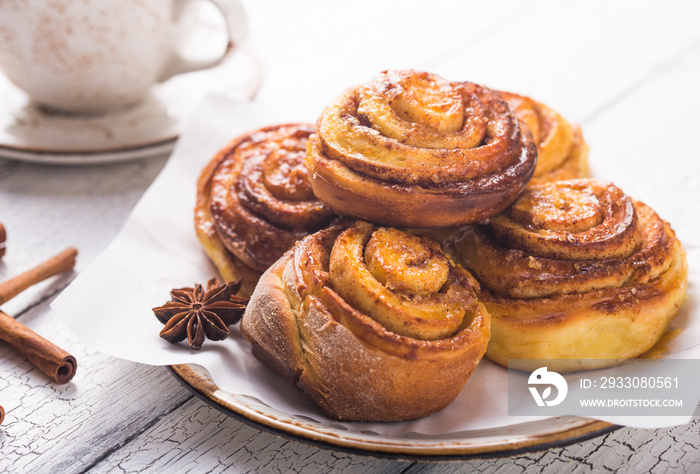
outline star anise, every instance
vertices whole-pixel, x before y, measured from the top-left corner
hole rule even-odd
[[[180,342],[187,337],[190,348],[199,350],[204,342],[205,336],[211,340],[222,340],[227,338],[229,334],[228,326],[235,324],[240,320],[247,304],[247,299],[235,295],[240,287],[240,281],[230,282],[223,284],[215,278],[208,281],[205,291],[201,284],[197,284],[193,287],[174,289],[170,292],[171,301],[159,307],[153,309],[156,316],[165,326],[160,333],[161,337],[172,343]]]

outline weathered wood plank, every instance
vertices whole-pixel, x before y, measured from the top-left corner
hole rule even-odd
[[[213,473],[221,472],[308,473],[334,473],[351,472],[396,473],[411,465],[407,462],[374,458],[318,449],[308,445],[263,432],[238,421],[205,404],[197,398],[188,402],[180,409],[164,418],[136,439],[93,467],[92,473],[110,472],[137,473],[146,469],[152,472]]]
[[[537,472],[543,474],[558,474],[564,472],[575,474],[581,474],[591,472],[646,473],[679,473],[694,472],[700,465],[700,449],[695,441],[700,434],[700,420],[695,420],[692,424],[658,430],[642,430],[625,428],[602,437],[565,447],[508,458],[469,461],[464,463],[436,463],[413,465],[405,474],[447,474],[460,472],[491,473],[518,473]]]
[[[69,273],[49,280],[29,289],[4,305],[3,309],[37,332],[73,354],[79,362],[75,378],[67,385],[55,385],[5,344],[0,344],[0,402],[8,413],[0,429],[0,472],[52,472],[78,470],[141,429],[164,411],[171,410],[189,398],[189,394],[161,368],[142,366],[104,356],[86,347],[47,309],[50,298],[67,285],[75,274]],[[164,157],[151,160],[103,166],[73,167],[44,166],[0,160],[0,218],[8,231],[7,252],[0,264],[0,279],[8,278],[30,268],[69,245],[79,249],[76,271],[85,267],[114,237],[141,195],[163,166]]]
[[[700,246],[700,236],[697,231],[700,214],[696,205],[700,192],[692,179],[700,174],[700,162],[697,158],[697,129],[700,116],[700,90],[697,86],[700,81],[700,43],[696,47],[626,95],[622,97],[603,112],[582,124],[590,146],[590,164],[595,175],[614,181],[630,194],[652,206],[660,215],[671,223],[685,245]]]
[[[51,313],[42,308],[28,312],[19,319],[29,327],[71,353],[78,361],[77,373],[70,383],[63,385],[55,384],[5,344],[0,345],[0,402],[6,411],[5,420],[0,428],[0,472],[30,472],[34,473],[77,472],[143,429],[164,414],[176,409],[192,396],[164,368],[141,365],[115,359],[95,352],[84,345]]]
[[[33,260],[38,262],[70,245],[79,249],[77,267],[79,271],[112,240],[127,218],[133,207],[164,165],[165,157],[146,160],[118,164],[97,166],[49,166],[0,160],[0,218],[7,230],[7,250],[0,273],[10,275],[27,268]]]
[[[252,32],[251,44],[259,53],[265,68],[265,80],[258,95],[261,100],[278,101],[298,105],[301,118],[310,115],[313,121],[324,107],[346,88],[367,81],[385,69],[422,68],[429,58],[440,57],[460,46],[477,43],[481,37],[493,35],[532,6],[528,0],[511,0],[499,2],[498,7],[488,2],[426,2],[418,0],[405,1],[400,3],[362,0],[351,2],[318,2],[311,6],[304,4],[291,18],[279,18],[266,24],[266,28]],[[273,2],[264,2],[254,6],[252,1],[250,15],[255,23],[255,13],[262,14],[280,4]]]
[[[630,3],[595,0],[586,2],[565,1],[534,5],[517,20],[483,41],[468,44],[448,57],[429,63],[431,70],[452,78],[461,78],[485,84],[491,87],[526,94],[551,106],[571,120],[580,121],[599,111],[654,75],[667,64],[696,46],[700,36],[696,20],[700,15],[700,4],[681,0],[662,2],[647,0],[634,3],[634,8]]]

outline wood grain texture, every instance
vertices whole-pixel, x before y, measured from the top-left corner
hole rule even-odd
[[[688,425],[658,430],[622,429],[604,436],[570,446],[516,456],[481,460],[438,462],[417,462],[383,459],[315,448],[306,444],[262,432],[227,416],[195,399],[188,402],[179,410],[165,417],[135,440],[95,465],[92,472],[112,472],[117,465],[124,473],[139,472],[146,466],[155,473],[173,469],[182,472],[210,473],[227,471],[238,472],[305,472],[317,473],[368,472],[404,472],[408,474],[430,473],[445,474],[461,472],[504,473],[539,472],[557,474],[562,472],[583,473],[594,469],[603,472],[655,472],[683,472],[683,466],[692,466],[700,462],[700,447],[693,441],[700,433],[700,419]]]
[[[165,157],[151,160],[100,166],[53,166],[24,163],[0,159],[0,217],[7,231],[7,252],[0,262],[0,279],[6,279],[22,272],[69,246],[77,247],[79,254],[75,269],[77,273],[86,267],[113,239],[144,192],[165,164]],[[18,317],[28,307],[38,303],[64,286],[75,275],[69,274],[53,278],[30,288],[3,305],[3,311]]]
[[[50,335],[54,341],[73,353],[77,359],[83,361],[72,381],[64,385],[56,385],[23,358],[4,345],[0,346],[0,395],[7,414],[0,433],[0,444],[3,455],[0,459],[0,472],[79,472],[94,461],[135,435],[164,414],[176,409],[191,396],[163,368],[140,365],[112,358],[92,351],[79,341],[44,305],[26,312],[22,317],[23,323],[39,334]]]
[[[433,70],[449,77],[464,75],[469,79],[498,89],[528,95],[548,105],[573,122],[578,122],[603,112],[610,106],[697,46],[700,39],[700,31],[694,25],[694,19],[700,12],[700,6],[679,0],[662,4],[648,0],[635,2],[635,8],[598,1],[586,2],[542,2],[532,6],[522,15],[483,42],[469,45],[447,58],[429,63]]]
[[[591,149],[590,164],[595,176],[614,180],[628,193],[646,201],[673,224],[683,244],[700,246],[700,236],[692,235],[690,220],[698,220],[697,189],[689,189],[684,174],[700,172],[695,142],[700,119],[700,31],[696,26],[700,4],[682,1],[625,3],[596,0],[590,2],[514,0],[503,2],[425,2],[379,3],[366,0],[344,4],[308,0],[292,3],[244,0],[251,24],[251,42],[265,65],[265,80],[259,99],[299,104],[300,120],[312,116],[347,86],[368,80],[383,69],[412,67],[533,96],[580,124]],[[604,436],[564,447],[510,457],[454,462],[419,463],[362,456],[322,449],[262,432],[223,414],[195,398],[162,368],[138,365],[99,354],[83,344],[47,308],[53,296],[69,283],[74,274],[64,274],[32,287],[1,308],[73,354],[80,362],[75,378],[67,385],[54,385],[15,352],[0,342],[0,403],[7,412],[0,430],[0,472],[66,473],[137,472],[387,472],[424,473],[695,472],[700,464],[700,418],[687,425],[658,430],[622,429]],[[0,279],[7,279],[68,246],[79,248],[78,273],[114,238],[135,205],[165,163],[164,158],[111,165],[70,167],[36,165],[0,159],[0,220],[8,230],[7,253],[0,262]],[[642,157],[659,156],[658,164],[641,170],[645,180],[629,180],[626,171]]]
[[[411,463],[387,460],[323,450],[301,443],[263,432],[238,421],[194,399],[170,416],[165,417],[140,437],[94,466],[94,473],[111,472],[118,465],[125,473],[140,472],[146,463],[153,472],[170,471],[199,473],[232,472],[277,472],[281,473],[300,472],[309,473],[342,472],[396,472],[408,467]]]
[[[700,448],[692,440],[698,436],[700,428],[700,420],[696,419],[693,423],[672,428],[657,430],[644,430],[625,428],[602,437],[565,447],[507,458],[471,461],[462,463],[421,464],[412,466],[404,473],[409,474],[448,474],[460,472],[489,473],[506,473],[513,474],[535,472],[543,474],[558,474],[563,472],[577,474],[597,472],[637,473],[644,472],[657,474],[694,472],[700,462]]]

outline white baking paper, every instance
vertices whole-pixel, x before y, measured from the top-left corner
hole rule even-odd
[[[194,230],[193,219],[197,176],[216,152],[239,134],[262,126],[288,122],[314,122],[320,111],[303,109],[303,104],[236,103],[221,97],[212,95],[207,97],[194,113],[165,168],[147,191],[114,241],[74,281],[52,304],[53,309],[86,345],[115,357],[150,365],[197,364],[207,368],[217,385],[225,391],[252,396],[284,412],[319,419],[324,417],[291,386],[281,381],[261,365],[250,353],[250,347],[234,327],[228,340],[218,342],[206,341],[200,351],[190,351],[186,343],[173,345],[158,337],[162,326],[151,309],[168,301],[171,289],[205,282],[217,273],[198,243]],[[443,411],[417,421],[397,423],[347,423],[349,429],[368,429],[380,434],[392,435],[415,434],[434,435],[500,427],[542,418],[508,417],[507,412],[507,370],[484,360],[469,380],[465,388],[453,403]],[[681,327],[683,332],[669,343],[670,357],[700,358],[700,315],[696,294],[700,265],[700,248],[695,240],[686,244],[690,269],[689,299],[675,320],[672,328]],[[650,428],[672,426],[690,421],[690,417],[608,417],[603,420],[614,424]],[[682,201],[688,197],[664,195],[665,199]]]

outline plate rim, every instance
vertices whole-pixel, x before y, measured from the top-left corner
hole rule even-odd
[[[30,163],[68,165],[88,165],[123,162],[160,156],[172,153],[179,136],[175,136],[143,145],[119,147],[109,149],[82,151],[60,151],[28,150],[0,144],[0,158],[20,161]]]
[[[446,439],[439,443],[420,443],[418,439],[412,440],[404,439],[393,442],[391,437],[381,436],[377,443],[342,436],[342,434],[319,430],[313,430],[300,423],[289,423],[235,401],[235,394],[221,390],[212,379],[202,377],[191,364],[166,365],[171,375],[196,396],[218,410],[251,426],[269,433],[324,449],[380,458],[401,459],[415,461],[450,461],[504,457],[545,450],[584,441],[610,433],[623,427],[594,419],[571,416],[556,418],[564,420],[556,429],[546,432],[518,436],[506,442],[490,442],[484,441],[475,443],[455,444]],[[234,402],[228,397],[221,397],[220,393],[234,396]],[[503,427],[504,433],[511,427],[517,425]],[[204,367],[196,366],[205,371]],[[521,426],[528,423],[516,424]]]
[[[161,146],[175,142],[179,137],[179,133],[172,131],[172,132],[160,138],[155,138],[148,140],[119,145],[111,145],[99,147],[87,148],[63,148],[59,147],[51,148],[39,147],[31,145],[23,146],[15,144],[0,143],[0,147],[3,151],[36,155],[74,156],[83,156],[118,153],[128,152],[134,150],[146,149],[152,147]]]

